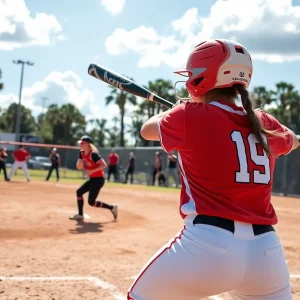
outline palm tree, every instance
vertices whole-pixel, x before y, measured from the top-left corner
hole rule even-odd
[[[292,118],[295,122],[295,117],[292,115],[295,113],[297,114],[299,111],[299,95],[295,88],[293,84],[291,84],[284,82],[280,82],[276,84],[276,90],[272,92],[276,98],[276,102],[278,110],[277,115],[278,119],[284,124],[289,127],[293,127],[293,123]]]
[[[145,86],[145,88],[165,99],[173,103],[174,103],[176,102],[176,98],[173,86],[171,80],[157,79],[154,81],[149,81],[147,86]],[[154,102],[152,102],[148,100],[144,100],[141,104],[140,108],[142,113],[147,114],[148,118],[160,113],[161,109],[163,111],[167,110],[167,108],[161,105]]]
[[[1,115],[1,120],[0,122],[1,130],[8,132],[14,132],[16,124],[17,114],[17,109],[18,105],[17,103],[13,103],[6,109],[5,109]],[[36,133],[36,131],[37,125],[33,116],[31,110],[21,105],[21,133],[25,133],[30,134]]]
[[[92,134],[91,134],[96,143],[99,147],[104,147],[105,143],[106,135],[106,126],[107,120],[105,119],[97,119],[97,118],[89,121],[91,124],[95,126],[95,127],[92,132],[94,133]]]
[[[72,104],[68,103],[63,105],[60,107],[54,104],[50,105],[45,115],[45,121],[52,125],[53,139],[53,143],[73,145],[75,144],[79,137],[85,133],[85,127],[86,125],[85,116],[81,114],[79,110]]]
[[[141,116],[138,111],[134,111],[132,115],[132,124],[130,124],[127,133],[132,134],[130,135],[134,137],[135,144],[134,142],[134,147],[141,146],[142,142],[142,139],[140,133],[141,128],[144,122],[140,116]]]
[[[128,93],[122,91],[114,87],[110,86],[111,90],[110,95],[106,97],[106,105],[108,105],[112,103],[116,104],[119,108],[120,114],[120,146],[123,147],[125,146],[124,127],[125,129],[124,120],[126,109],[126,103],[129,103],[135,105],[136,103],[136,98],[135,96]]]
[[[254,102],[255,106],[261,108],[261,109],[265,109],[265,105],[269,105],[276,100],[272,91],[268,91],[265,86],[257,86],[259,87],[254,87],[254,88],[251,94],[251,98]]]

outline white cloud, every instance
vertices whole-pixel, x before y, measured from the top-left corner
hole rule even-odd
[[[105,9],[111,13],[114,16],[122,12],[124,8],[126,1],[127,0],[101,0],[101,5],[105,7]]]
[[[121,28],[116,29],[107,39],[105,44],[109,55],[120,55],[129,52],[134,52],[140,55],[138,67],[156,67],[162,64],[175,68],[183,66],[192,48],[204,40],[212,38],[225,38],[234,39],[243,44],[250,52],[253,58],[273,63],[300,60],[300,7],[292,6],[292,0],[253,0],[249,1],[234,0],[216,1],[212,6],[208,17],[200,17],[197,8],[190,9],[184,13],[182,17],[171,22],[171,26],[174,32],[172,35],[161,35],[152,27],[141,26],[132,30]]]
[[[26,47],[37,45],[49,45],[52,41],[65,39],[62,33],[62,28],[56,17],[42,12],[38,13],[33,17],[27,7],[24,0],[0,0],[0,50],[11,50],[15,48]]]
[[[82,81],[77,74],[72,71],[66,71],[64,72],[52,72],[41,81],[37,81],[30,87],[24,87],[22,91],[22,104],[31,110],[35,116],[42,112],[42,97],[47,97],[48,99],[45,103],[45,108],[52,104],[62,105],[68,103],[74,104],[84,115],[91,116],[95,116],[100,110],[100,104],[97,104],[95,94],[90,90],[83,87]],[[10,103],[18,101],[18,96],[13,94],[2,94],[0,97],[0,106],[5,109]]]
[[[179,19],[171,22],[172,26],[173,27],[175,31],[179,31],[181,35],[185,36],[186,35],[193,31],[195,27],[199,22],[198,12],[197,8],[190,8],[192,9],[187,10],[183,16]]]
[[[22,93],[22,105],[23,105],[31,110],[33,115],[36,117],[43,112],[43,102],[42,97],[46,97],[49,99],[45,101],[44,109],[46,112],[47,107],[52,104],[56,104],[60,106],[67,103],[71,103],[76,106],[85,117],[87,121],[96,118],[104,118],[108,120],[108,125],[113,126],[112,118],[116,117],[120,117],[119,107],[113,103],[110,103],[106,108],[104,100],[97,100],[94,92],[88,89],[84,88],[83,83],[79,76],[74,71],[66,71],[64,72],[52,72],[43,79],[43,80],[35,82],[32,86],[23,88]],[[10,93],[5,94],[1,93],[0,96],[0,106],[2,110],[7,108],[13,102],[18,102],[18,95]],[[125,123],[131,124],[131,113],[134,109],[134,105],[128,104],[126,109],[125,118]]]
[[[153,66],[158,66],[164,61],[170,59],[172,60],[174,58],[167,58],[171,54],[171,50],[176,49],[181,42],[175,41],[175,36],[159,36],[154,29],[150,27],[141,26],[131,31],[128,31],[122,28],[116,29],[114,33],[109,37],[105,40],[105,45],[110,55],[118,55],[132,51],[137,52],[142,54],[142,57],[139,62],[139,67],[144,67],[148,66],[148,62],[151,61]]]

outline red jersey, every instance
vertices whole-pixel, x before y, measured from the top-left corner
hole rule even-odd
[[[118,154],[114,153],[110,153],[112,154],[109,154],[108,158],[108,162],[110,166],[116,166],[119,160],[119,158]]]
[[[87,154],[85,156],[84,151],[81,151],[80,153],[80,157],[83,161],[83,166],[85,170],[92,170],[98,167],[99,166],[99,162],[102,158],[97,152],[93,152],[92,150]],[[104,172],[103,170],[99,170],[89,175],[89,178],[96,177],[104,177]]]
[[[30,155],[28,151],[22,148],[19,149],[14,151],[13,154],[14,156],[16,161],[21,161],[19,162],[25,161],[28,157],[29,159]]]
[[[281,124],[272,116],[260,110],[255,111],[266,129],[279,131],[285,135],[278,137],[267,136],[267,141],[272,152],[270,158],[264,151],[249,128],[246,111],[242,107],[217,101],[208,104],[187,102],[180,105],[171,110],[159,123],[159,132],[162,146],[167,153],[177,149],[179,153],[178,159],[181,175],[182,186],[180,204],[180,213],[187,223],[192,221],[197,214],[211,215],[254,224],[277,224],[277,217],[271,202],[271,194],[275,161],[278,156],[287,154],[291,151],[293,143],[293,135],[291,131]]]

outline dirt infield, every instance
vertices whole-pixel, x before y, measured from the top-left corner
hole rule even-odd
[[[155,252],[181,229],[182,221],[178,213],[178,202],[179,192],[164,192],[154,189],[116,185],[105,186],[101,192],[100,199],[108,203],[117,203],[119,207],[119,222],[112,222],[112,214],[108,210],[92,208],[85,204],[85,213],[90,217],[83,222],[70,221],[68,217],[76,212],[76,199],[75,194],[76,186],[43,182],[20,182],[0,183],[0,210],[1,214],[0,233],[0,300],[77,300],[81,299],[96,300],[125,299],[126,292],[134,277],[145,263]],[[298,232],[300,221],[300,199],[272,197],[279,217],[279,224],[275,227],[282,240],[291,274],[295,275],[300,274],[300,241]],[[292,278],[293,299],[300,299],[300,278]],[[209,298],[214,300],[229,299],[225,294]]]

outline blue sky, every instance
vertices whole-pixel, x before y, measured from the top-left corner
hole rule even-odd
[[[226,0],[152,1],[130,0],[45,0],[41,1],[31,0],[0,0],[0,67],[5,88],[0,94],[0,106],[4,108],[13,101],[17,101],[20,75],[20,65],[11,64],[13,59],[32,60],[36,65],[25,68],[23,103],[34,111],[35,116],[42,111],[41,97],[49,97],[47,104],[56,103],[61,104],[69,101],[77,105],[88,118],[105,117],[109,119],[118,114],[117,107],[106,107],[103,100],[109,93],[108,86],[87,74],[88,65],[92,62],[102,64],[115,71],[134,78],[139,84],[146,84],[150,80],[161,78],[173,80],[182,79],[173,74],[173,70],[183,65],[192,46],[208,38],[234,38],[245,46],[253,56],[254,72],[250,89],[258,85],[264,85],[271,88],[281,80],[293,83],[300,90],[299,74],[300,66],[300,6],[300,0]],[[126,121],[130,123],[130,106]]]

